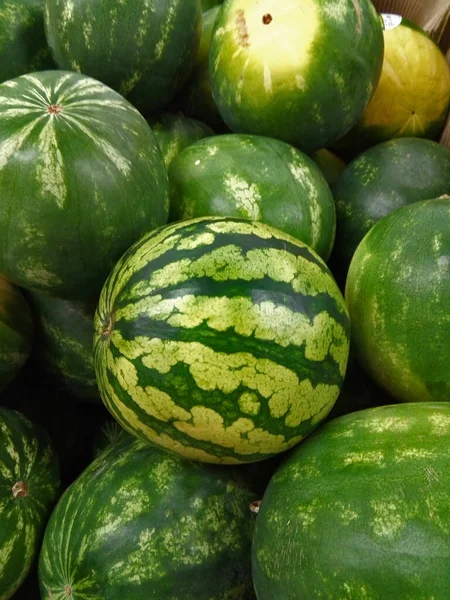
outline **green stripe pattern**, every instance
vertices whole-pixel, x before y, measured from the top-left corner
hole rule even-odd
[[[125,250],[145,232],[168,221],[168,180],[160,150],[150,128],[140,113],[118,94],[103,84],[89,77],[66,71],[45,71],[26,75],[0,84],[0,195],[3,201],[0,216],[0,274],[24,288],[70,299],[80,299],[97,297],[109,271]]]
[[[185,82],[192,68],[200,42],[202,15],[200,0],[45,0],[45,23],[48,42],[59,68],[80,72],[100,80],[120,93],[145,114],[165,106]]]
[[[39,562],[39,577],[42,600],[141,600],[149,598],[169,600],[248,600],[253,597],[251,576],[250,555],[254,519],[248,505],[256,499],[248,484],[244,484],[233,469],[223,469],[179,459],[139,441],[130,438],[105,450],[63,495],[52,515],[46,531]]]
[[[297,600],[301,598],[324,600],[428,600],[449,598],[450,582],[449,558],[450,508],[448,492],[450,488],[450,402],[412,403],[371,408],[344,416],[327,423],[291,453],[275,474],[268,486],[257,518],[252,553],[253,577],[258,600]]]
[[[17,376],[30,355],[33,340],[34,330],[33,320],[30,308],[20,290],[0,276],[0,392]]]
[[[94,362],[101,396],[106,406],[123,427],[133,434],[186,457],[207,462],[232,463],[253,462],[293,447],[326,417],[339,393],[345,372],[349,348],[349,319],[343,298],[325,263],[308,246],[267,225],[241,218],[197,218],[163,227],[144,237],[125,254],[110,275],[102,291],[94,325]]]
[[[52,385],[78,398],[100,400],[93,362],[93,325],[96,302],[71,301],[42,294],[30,293],[27,297],[34,310],[36,326],[36,337],[33,349],[33,357],[42,369],[48,373]]]
[[[25,578],[37,553],[48,515],[59,490],[59,472],[58,461],[46,432],[26,419],[22,414],[7,408],[0,407],[0,600],[9,600]]]

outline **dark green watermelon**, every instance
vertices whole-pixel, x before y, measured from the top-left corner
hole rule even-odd
[[[448,493],[450,486],[450,402],[437,402],[383,406],[353,413],[326,423],[292,452],[273,477],[265,493],[257,519],[252,551],[253,577],[258,600],[407,600],[446,600],[450,594],[449,548],[450,508]]]
[[[45,23],[48,41],[56,62],[61,69],[77,71],[101,81],[117,91],[145,114],[165,106],[182,86],[191,71],[200,43],[202,12],[200,0],[134,0],[128,3],[121,0],[45,0]]]
[[[36,325],[36,337],[33,350],[33,356],[42,369],[48,373],[50,379],[54,385],[76,397],[96,400],[100,401],[93,361],[93,321],[97,302],[91,302],[71,301],[46,295],[29,293],[27,297],[34,310]]]
[[[0,0],[0,83],[26,73],[47,69],[56,68],[47,43],[44,26],[44,0]]]
[[[337,214],[337,228],[332,260],[338,269],[346,273],[352,257],[358,245],[368,231],[381,219],[396,209],[416,201],[437,197],[443,194],[450,194],[450,150],[432,141],[416,138],[402,138],[379,144],[360,155],[346,167],[333,188]]]
[[[254,521],[248,505],[256,499],[250,484],[237,477],[232,469],[225,469],[179,459],[146,444],[130,438],[107,448],[64,494],[52,515],[46,531],[40,558],[39,575],[42,600],[69,597],[101,598],[111,600],[141,600],[148,598],[163,600],[249,600],[252,596],[250,553]]]
[[[58,460],[47,433],[38,426],[32,423],[20,413],[5,407],[0,407],[0,600],[9,600],[21,584],[30,570],[32,563],[38,552],[47,519],[59,491],[59,473]]]

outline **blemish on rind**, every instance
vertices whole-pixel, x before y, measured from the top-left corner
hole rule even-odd
[[[237,17],[235,21],[238,35],[239,42],[242,47],[248,47],[250,46],[248,29],[246,20],[244,10],[240,9],[237,12]]]

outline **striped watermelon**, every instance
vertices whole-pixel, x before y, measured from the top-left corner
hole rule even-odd
[[[395,405],[368,409],[341,417],[324,425],[296,449],[278,470],[267,488],[256,523],[252,554],[254,582],[258,600],[330,599],[335,600],[446,600],[450,595],[449,545],[450,523],[449,491],[450,487],[450,403],[439,402]]]
[[[289,449],[310,433],[327,415],[338,395],[345,372],[349,348],[349,319],[342,296],[326,265],[308,246],[265,224],[234,218],[199,218],[166,226],[145,236],[124,255],[110,275],[103,289],[95,318],[94,361],[100,392],[105,405],[124,428],[134,435],[187,458],[208,462],[227,463],[254,462]]]
[[[39,575],[42,600],[73,599],[143,600],[153,598],[160,600],[248,600],[253,597],[250,562],[250,552],[254,521],[248,506],[255,498],[251,489],[229,469],[222,469],[175,458],[146,444],[130,438],[105,450],[64,494],[52,515],[46,531],[39,563]]]
[[[303,2],[288,0],[228,0],[222,7],[214,24],[210,52],[210,73],[213,96],[224,121],[233,132],[253,133],[281,139],[307,151],[319,150],[342,137],[357,121],[366,107],[380,78],[383,59],[383,33],[379,16],[370,0],[310,0]]]
[[[8,408],[0,407],[0,600],[9,600],[25,578],[37,553],[48,515],[59,489],[58,461],[47,434],[39,427],[31,423],[21,414]]]
[[[33,318],[28,304],[19,289],[0,276],[0,393],[16,377],[29,357],[31,351],[34,332]]]
[[[121,0],[45,0],[45,23],[48,42],[59,68],[81,72],[105,83],[130,100],[138,109],[147,114],[166,105],[181,87],[189,75],[200,43],[202,13],[200,0],[134,0],[128,3]]]
[[[195,142],[205,137],[214,135],[213,131],[210,127],[199,121],[182,115],[161,111],[148,118],[147,121],[151,127],[162,153],[166,167],[168,167],[175,156],[185,148]]]
[[[225,216],[240,217],[263,222],[287,233],[307,244],[325,260],[329,257],[334,241],[336,224],[335,205],[331,191],[319,167],[306,155],[290,145],[278,140],[261,136],[240,134],[231,134],[204,138],[192,144],[176,156],[169,169],[170,197],[170,221],[206,216]]]
[[[31,293],[27,296],[35,312],[36,330],[36,336],[33,352],[34,358],[42,369],[46,371],[52,384],[78,398],[100,400],[93,362],[93,324],[96,302],[71,301],[42,294]]]
[[[352,341],[359,360],[377,384],[398,400],[406,402],[419,401],[450,401],[450,373],[448,362],[450,354],[450,195],[437,199],[420,201],[399,209],[379,221],[366,235],[358,247],[351,262],[346,284],[346,299],[352,323]]]
[[[3,201],[0,216],[0,274],[24,288],[70,299],[96,297],[113,265],[124,251],[145,232],[166,222],[168,215],[168,181],[160,150],[150,128],[143,117],[122,97],[98,81],[75,73],[60,71],[44,71],[39,73],[25,75],[0,85],[0,195]]]
[[[26,73],[55,67],[50,52],[45,35],[44,24],[44,0],[1,0],[0,5],[0,65],[0,83]]]

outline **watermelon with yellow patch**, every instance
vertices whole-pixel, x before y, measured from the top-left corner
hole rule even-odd
[[[95,318],[94,361],[100,392],[105,405],[122,426],[133,435],[190,459],[227,464],[255,462],[291,448],[311,432],[329,413],[339,393],[345,373],[349,349],[349,319],[343,297],[323,260],[308,246],[281,231],[261,223],[235,218],[206,217],[171,224],[146,235],[123,256],[105,283]]]
[[[365,109],[379,81],[382,66],[384,45],[381,22],[371,0],[304,0],[300,3],[289,0],[230,0],[223,4],[214,25],[209,57],[210,76],[213,96],[223,120],[233,132],[258,134],[281,139],[305,151],[313,151],[327,146],[346,134],[356,123]]]
[[[385,406],[363,410],[330,421],[294,450],[274,475],[265,493],[256,522],[252,553],[253,578],[258,600],[301,600],[305,599],[362,600],[427,600],[448,598],[450,589],[449,553],[450,509],[448,494],[450,487],[450,403],[436,402]]]
[[[397,15],[384,15],[384,43],[385,47],[383,67],[380,80],[373,96],[357,124],[335,147],[342,149],[348,149],[354,154],[381,142],[398,137],[420,137],[435,139],[444,127],[450,103],[450,67],[441,49],[418,25]]]

